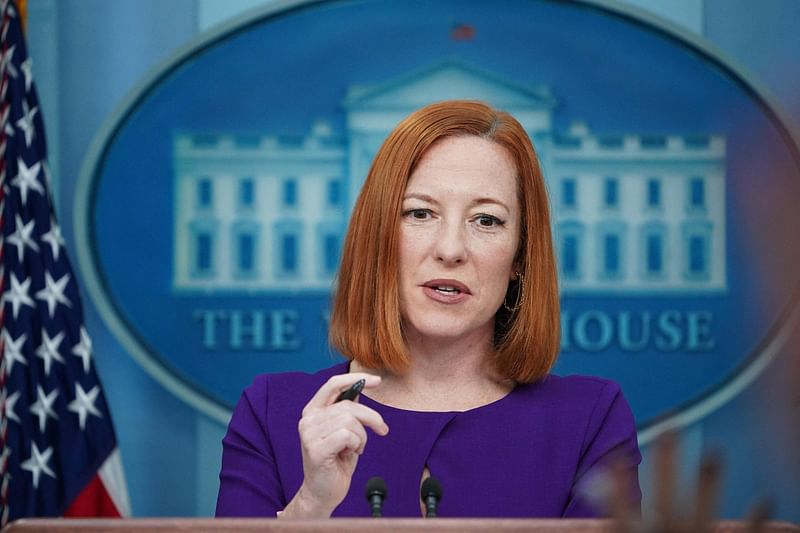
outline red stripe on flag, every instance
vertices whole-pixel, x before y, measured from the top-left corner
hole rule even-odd
[[[72,503],[63,516],[70,518],[85,517],[121,517],[121,514],[114,504],[99,476],[95,475],[89,483]]]

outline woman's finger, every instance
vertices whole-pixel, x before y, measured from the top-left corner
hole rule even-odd
[[[341,429],[345,429],[356,435],[358,438],[358,442],[355,451],[360,454],[363,453],[368,437],[366,430],[359,420],[349,413],[342,413],[339,419],[331,424],[331,431],[327,434],[330,435]],[[328,435],[322,438],[327,439]]]
[[[361,424],[370,428],[376,433],[383,436],[389,432],[389,428],[380,414],[373,409],[362,404],[353,402],[340,402],[333,405],[328,408],[331,412],[348,413],[357,419]]]
[[[380,384],[381,377],[370,374],[358,372],[333,376],[324,384],[320,388],[306,405],[304,409],[304,415],[306,410],[315,408],[319,408],[333,404],[340,393],[348,388],[361,379],[365,379],[365,388],[373,388]]]
[[[349,450],[357,454],[362,445],[362,442],[358,435],[349,429],[345,428],[340,428],[328,435],[323,439],[317,441],[314,446],[307,450],[308,455],[312,463],[319,464],[336,457],[344,451]]]
[[[360,423],[352,414],[344,412],[327,412],[322,416],[314,417],[314,421],[306,424],[301,427],[301,441],[311,443],[315,440],[323,439],[324,438],[338,429],[359,425]]]
[[[361,424],[370,428],[376,433],[382,436],[388,434],[389,428],[379,413],[373,409],[355,402],[341,402],[319,409],[308,409],[299,422],[298,427],[301,438],[313,438],[321,435],[321,430],[315,428],[328,426],[330,420],[336,419],[341,414],[347,414],[355,418]]]
[[[323,422],[307,428],[301,436],[301,442],[305,448],[316,446],[318,442],[327,438],[338,430],[343,428],[349,430],[357,435],[360,441],[359,448],[362,452],[367,439],[367,434],[365,429],[361,422],[351,413],[347,412],[342,412],[334,415]]]

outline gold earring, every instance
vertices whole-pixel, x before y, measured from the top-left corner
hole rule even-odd
[[[512,313],[516,312],[520,307],[524,299],[524,275],[520,272],[516,272],[517,280],[517,296],[516,301],[513,307],[509,306],[507,302],[507,296],[505,300],[504,298],[503,306],[506,310]]]

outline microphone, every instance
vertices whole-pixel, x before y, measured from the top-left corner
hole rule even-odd
[[[425,506],[426,512],[426,518],[432,518],[437,516],[437,508],[439,503],[442,498],[442,489],[438,480],[433,477],[428,477],[422,483],[420,491],[421,500]]]
[[[382,478],[377,476],[369,479],[366,485],[365,496],[371,507],[372,517],[382,517],[382,505],[387,496],[387,490],[385,482]]]

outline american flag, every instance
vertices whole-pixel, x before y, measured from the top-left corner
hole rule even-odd
[[[79,292],[49,196],[49,181],[42,116],[32,78],[32,62],[27,56],[19,13],[12,0],[0,0],[0,229],[0,275],[2,291],[0,322],[0,518],[3,525],[19,517],[54,516],[118,515],[127,508],[115,435],[108,409],[93,363],[91,341],[84,326]]]

